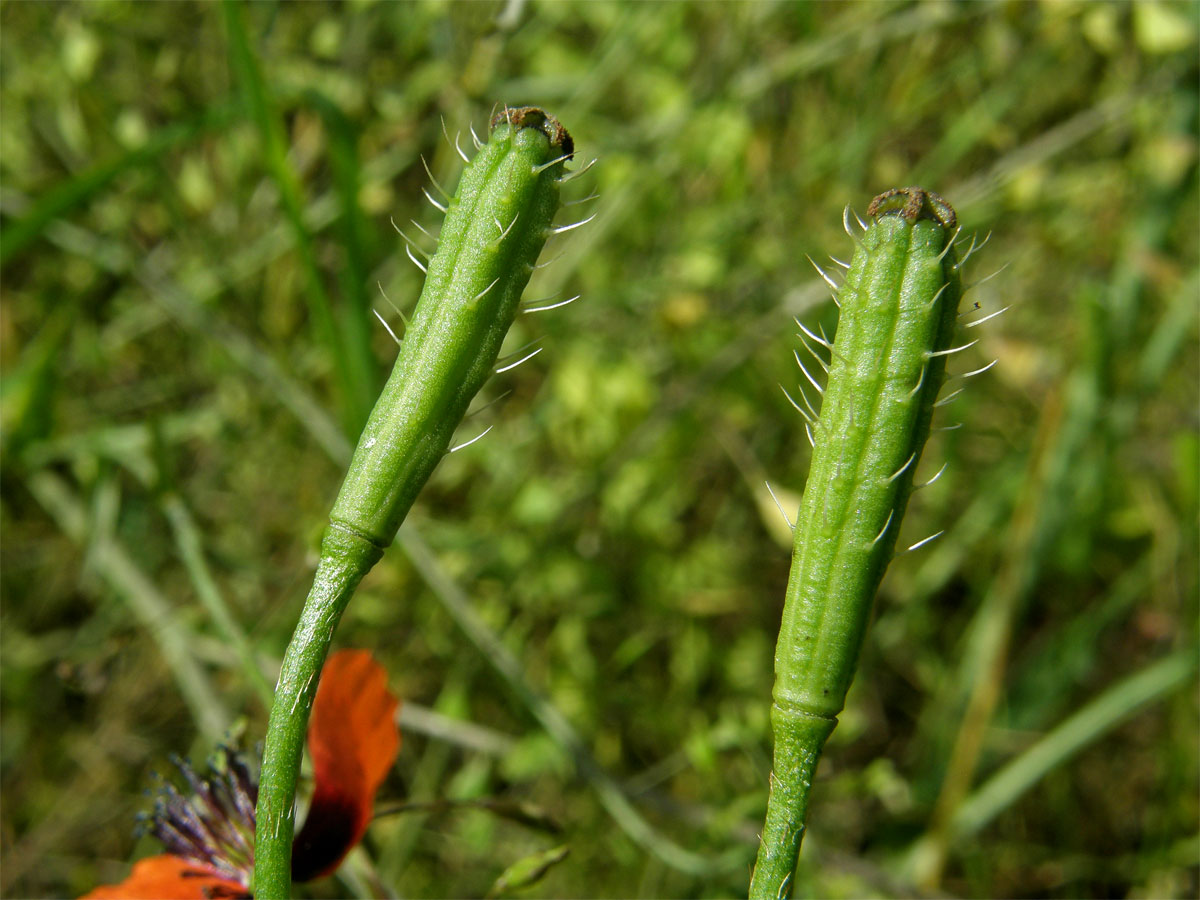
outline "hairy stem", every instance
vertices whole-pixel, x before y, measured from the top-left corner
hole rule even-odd
[[[320,562],[293,638],[285,654],[269,720],[257,807],[255,897],[287,897],[291,881],[291,853],[294,830],[294,795],[300,767],[309,716],[317,688],[317,682],[339,620],[357,585],[382,555],[382,550],[343,528],[331,524],[322,540]]]

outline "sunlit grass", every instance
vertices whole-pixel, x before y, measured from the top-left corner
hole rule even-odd
[[[595,169],[573,186],[597,220],[552,241],[527,296],[583,299],[517,323],[512,349],[541,336],[545,352],[488,386],[490,435],[442,463],[408,524],[437,573],[393,548],[351,605],[337,642],[374,649],[415,716],[383,799],[502,797],[532,803],[564,826],[556,837],[480,810],[399,814],[373,824],[355,881],[409,896],[478,896],[516,859],[567,842],[572,850],[531,896],[730,896],[746,890],[747,868],[701,878],[674,870],[612,819],[577,751],[547,730],[527,696],[547,700],[656,833],[705,858],[753,848],[766,800],[771,659],[789,560],[760,484],[801,492],[809,460],[803,424],[777,386],[795,383],[793,315],[830,330],[835,311],[805,257],[845,256],[842,210],[888,188],[917,182],[953,202],[967,233],[993,234],[966,278],[1002,273],[968,294],[985,313],[1009,304],[957,371],[1001,361],[953,403],[917,477],[948,469],[911,507],[901,542],[947,529],[940,541],[892,565],[846,711],[818,776],[798,891],[821,896],[910,895],[931,840],[945,853],[942,890],[968,896],[1195,895],[1196,692],[1166,688],[1098,731],[996,807],[994,782],[1050,741],[1067,747],[1081,715],[1196,641],[1197,379],[1196,7],[1165,4],[531,4],[510,9],[475,4],[249,5],[247,43],[271,97],[285,156],[270,161],[244,97],[219,9],[208,4],[0,5],[3,494],[2,777],[5,896],[70,896],[123,875],[138,846],[131,831],[151,774],[173,752],[205,757],[214,731],[243,717],[252,743],[261,737],[266,715],[236,639],[212,612],[222,604],[272,680],[311,574],[317,536],[346,462],[348,405],[333,341],[313,336],[313,298],[350,335],[364,299],[392,321],[414,303],[421,283],[389,221],[434,226],[420,154],[443,184],[456,180],[455,133],[484,126],[495,102],[541,103],[560,116]],[[445,576],[520,667],[515,690],[461,630],[436,581]],[[378,326],[366,335],[376,373],[391,365],[393,340]],[[171,528],[182,507],[202,538],[195,548]],[[964,836],[954,823],[985,806],[990,816]],[[294,210],[280,194],[281,165],[295,175]],[[350,891],[330,881],[315,896]]]

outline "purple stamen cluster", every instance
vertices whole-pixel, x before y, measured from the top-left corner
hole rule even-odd
[[[172,784],[164,780],[152,813],[145,817],[144,828],[161,841],[169,853],[205,867],[225,878],[249,885],[254,867],[255,808],[258,790],[257,781],[238,752],[221,746],[204,774],[198,773],[185,761],[176,757],[171,760],[185,780],[190,793],[186,797]]]

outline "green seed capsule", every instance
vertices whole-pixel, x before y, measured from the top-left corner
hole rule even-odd
[[[945,371],[962,290],[952,240],[957,222],[953,209],[938,196],[914,187],[882,193],[868,208],[870,222],[854,254],[839,296],[840,314],[820,414],[813,427],[813,458],[796,525],[793,557],[776,654],[772,715],[776,754],[766,824],[751,887],[752,898],[787,896],[799,851],[810,784],[822,748],[844,706],[877,588],[892,555]]]
[[[464,170],[456,196],[450,201],[437,252],[428,265],[425,286],[407,330],[394,369],[366,425],[330,517],[333,527],[351,530],[379,548],[388,545],[425,481],[447,450],[451,438],[474,396],[490,375],[524,289],[551,228],[551,221],[559,206],[558,178],[573,149],[571,139],[555,119],[534,108],[501,111],[489,141]]]
[[[573,152],[573,141],[557,120],[540,108],[503,109],[493,120],[490,138],[464,170],[457,192],[449,202],[437,252],[430,261],[423,290],[406,332],[392,373],[364,429],[331,513],[313,586],[284,660],[268,727],[257,812],[255,896],[265,900],[289,896],[294,794],[306,725],[321,668],[341,613],[360,580],[379,558],[448,446],[472,399],[493,371],[497,356],[559,206],[559,181]]]

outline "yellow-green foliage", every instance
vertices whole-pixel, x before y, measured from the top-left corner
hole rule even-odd
[[[449,189],[461,166],[452,138],[485,128],[497,101],[540,105],[561,118],[594,168],[563,191],[565,202],[598,193],[556,221],[596,220],[550,241],[526,296],[573,305],[517,319],[502,357],[540,338],[541,355],[488,383],[458,442],[494,430],[439,466],[392,549],[363,583],[336,640],[376,651],[406,703],[405,744],[380,802],[472,797],[532,805],[565,827],[555,836],[480,807],[397,814],[372,824],[364,847],[385,889],[404,896],[481,896],[512,863],[566,844],[571,853],[523,896],[733,896],[744,892],[766,802],[772,657],[789,565],[765,479],[781,497],[801,491],[810,464],[803,424],[777,386],[796,383],[793,318],[830,334],[837,312],[806,261],[843,253],[842,210],[895,185],[920,184],[950,199],[970,234],[994,237],[966,270],[966,307],[1011,308],[954,361],[964,371],[1002,360],[937,415],[960,430],[933,435],[916,479],[947,472],[909,505],[900,545],[946,530],[935,544],[895,561],[883,582],[848,706],[819,768],[797,893],[823,897],[910,896],[915,877],[957,896],[1196,896],[1196,690],[1162,691],[1090,733],[1072,715],[1195,639],[1197,582],[1197,5],[1185,3],[530,3],[247,4],[242,15],[267,104],[256,114],[219,7],[204,3],[0,3],[0,378],[2,626],[0,630],[0,894],[75,897],[156,849],[131,833],[152,775],[173,751],[203,760],[227,723],[244,721],[249,745],[262,738],[266,714],[247,663],[278,663],[312,574],[318,538],[350,457],[346,426],[365,413],[397,351],[372,309],[398,330],[416,300],[422,282],[389,218],[429,253],[440,215],[420,197],[432,174]],[[956,831],[990,780],[1060,726],[1087,739],[966,832]],[[518,666],[522,695],[460,629],[448,583]],[[657,836],[708,860],[738,850],[726,872],[697,875],[668,866]],[[603,785],[624,787],[653,837],[614,820]],[[311,886],[317,896],[366,894],[374,876]],[[581,739],[574,747],[532,710],[543,697]]]

